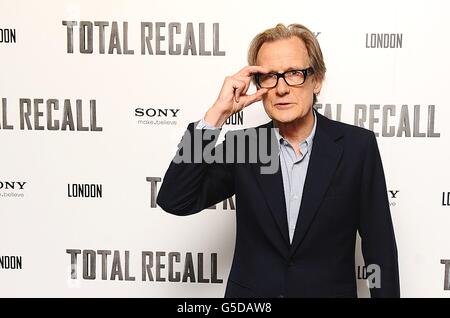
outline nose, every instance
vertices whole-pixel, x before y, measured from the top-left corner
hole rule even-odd
[[[287,84],[283,78],[279,78],[276,88],[276,91],[277,95],[282,96],[283,96],[289,93],[290,89],[290,88]]]

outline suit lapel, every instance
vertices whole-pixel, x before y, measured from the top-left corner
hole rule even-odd
[[[293,255],[305,236],[315,216],[331,181],[340,159],[343,151],[342,147],[335,141],[342,136],[338,131],[334,131],[330,121],[316,111],[317,119],[317,126],[315,134],[309,163],[302,197],[302,201],[291,248],[291,255]]]
[[[282,174],[279,160],[279,156],[277,156],[278,166],[276,173],[272,174],[261,174],[260,168],[261,164],[259,163],[251,165],[255,176],[268,206],[281,235],[287,245],[290,245],[288,232],[287,215],[283,183]],[[270,122],[262,126],[263,130],[258,130],[258,137],[262,133],[270,133],[276,141],[276,137],[273,131],[273,122]],[[269,144],[271,140],[269,136],[267,139],[269,151],[276,151],[278,155],[278,148],[274,149]]]

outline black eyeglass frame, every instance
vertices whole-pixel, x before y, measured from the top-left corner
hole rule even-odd
[[[310,75],[314,74],[314,71],[312,67],[308,67],[310,68],[294,70],[289,70],[283,73],[273,72],[266,74],[264,74],[258,73],[254,75],[255,82],[258,88],[268,88],[268,89],[276,87],[280,78],[284,78],[283,79],[288,86],[294,86],[292,87],[303,85],[306,80],[308,75]],[[303,82],[298,84],[289,84],[285,77],[285,75],[289,73],[293,73],[294,72],[302,72],[303,74]],[[267,75],[269,74],[276,75],[277,79],[275,85],[274,85],[270,87],[262,87],[260,83],[260,77],[263,75]]]

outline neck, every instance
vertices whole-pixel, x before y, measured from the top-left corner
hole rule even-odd
[[[279,128],[279,132],[281,136],[289,141],[290,143],[295,145],[305,140],[310,134],[314,126],[314,117],[313,110],[311,109],[304,117],[299,118],[292,122],[286,123],[279,122],[274,120],[274,127]]]

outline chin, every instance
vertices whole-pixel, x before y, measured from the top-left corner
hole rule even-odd
[[[269,117],[274,120],[280,123],[290,123],[296,121],[302,115],[297,112],[283,111],[275,111],[277,112],[272,112]]]
[[[298,117],[279,116],[278,116],[276,117],[272,117],[273,120],[281,124],[287,124],[295,122],[298,118]]]

